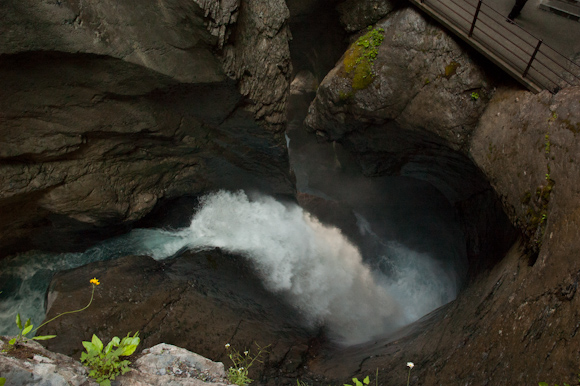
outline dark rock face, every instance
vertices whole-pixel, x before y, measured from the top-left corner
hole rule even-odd
[[[53,280],[48,296],[48,319],[61,312],[85,306],[90,298],[89,278],[96,276],[101,284],[96,288],[94,301],[86,311],[64,316],[43,327],[41,334],[56,332],[57,338],[45,342],[48,349],[77,357],[83,349],[81,341],[90,339],[93,333],[107,341],[114,336],[124,336],[130,331],[139,331],[143,348],[151,347],[161,342],[176,345],[230,365],[224,345],[229,342],[233,348],[242,351],[246,349],[256,352],[255,342],[263,346],[270,345],[264,364],[255,363],[250,376],[277,376],[281,373],[296,377],[303,371],[303,362],[309,351],[309,340],[317,333],[301,327],[301,317],[280,299],[265,290],[251,268],[239,257],[213,250],[195,253],[188,252],[172,260],[158,262],[146,256],[132,256],[111,261],[91,264],[71,271],[58,274]]]
[[[539,265],[545,265],[555,255],[569,255],[577,248],[578,232],[576,216],[579,199],[576,180],[579,175],[577,155],[579,151],[576,138],[580,130],[580,87],[570,87],[553,96],[547,92],[536,95],[512,90],[502,90],[492,101],[482,117],[473,140],[470,152],[473,158],[488,177],[491,183],[500,194],[510,218],[522,231],[528,242],[527,246],[533,255],[530,264],[539,253]]]
[[[1,65],[3,90],[2,109],[4,115],[1,157],[2,181],[1,194],[3,246],[29,241],[35,247],[49,248],[53,238],[42,234],[59,224],[55,231],[72,236],[80,229],[97,232],[105,227],[123,227],[147,215],[159,201],[187,195],[195,195],[212,188],[255,188],[273,193],[292,194],[293,190],[287,176],[287,162],[283,145],[254,122],[251,114],[238,107],[241,98],[233,84],[227,82],[214,85],[186,85],[138,66],[106,57],[54,54],[25,54],[4,58]],[[25,211],[11,210],[16,205],[24,205]]]
[[[109,56],[140,65],[184,82],[214,82],[224,80],[225,76],[218,61],[211,52],[213,46],[223,42],[225,38],[225,29],[235,22],[240,1],[209,2],[205,1],[178,1],[144,2],[129,0],[118,2],[106,0],[88,3],[76,0],[51,2],[19,1],[6,1],[0,6],[0,10],[4,16],[0,41],[0,52],[7,54],[44,50],[77,53],[89,53]],[[206,15],[209,28],[205,29]]]
[[[386,16],[400,6],[401,1],[397,0],[375,0],[362,2],[358,0],[346,0],[337,5],[337,9],[340,14],[340,20],[346,31],[353,32],[361,30],[375,23]]]
[[[384,29],[384,39],[378,48],[378,53],[372,65],[373,70],[372,81],[362,89],[356,87],[356,81],[345,69],[348,61],[354,61],[358,48],[356,41],[320,85],[305,122],[321,138],[340,143],[355,156],[366,176],[398,175],[407,176],[430,182],[457,208],[466,234],[469,261],[471,268],[487,266],[490,261],[497,261],[496,252],[503,253],[514,239],[515,235],[503,213],[487,216],[481,206],[501,207],[494,204],[497,200],[485,176],[471,161],[467,151],[471,135],[493,92],[494,77],[486,72],[466,51],[441,29],[409,7],[392,12],[375,26]],[[501,247],[489,247],[484,235],[493,236],[501,235]],[[471,92],[478,92],[478,99],[472,98]]]
[[[547,93],[535,95],[505,85],[493,88],[500,83],[455,43],[410,9],[394,11],[377,24],[386,30],[374,64],[375,78],[366,88],[353,89],[353,78],[343,68],[349,51],[323,81],[305,122],[323,139],[335,141],[354,154],[367,175],[401,174],[430,181],[455,205],[465,232],[470,264],[470,282],[457,299],[393,336],[351,349],[327,351],[308,363],[313,374],[323,374],[338,381],[374,374],[378,367],[380,382],[405,384],[407,375],[406,362],[413,361],[416,367],[411,371],[411,383],[430,385],[451,384],[471,385],[559,383],[577,380],[578,362],[575,353],[578,347],[576,290],[578,278],[578,210],[576,136],[580,127],[579,88],[567,88],[553,96]],[[514,243],[516,232],[522,235],[520,243]]]
[[[376,28],[384,28],[384,37],[372,66],[373,75],[369,74],[365,82],[372,81],[366,85],[357,84],[348,68],[360,57],[360,46],[355,42],[321,84],[305,123],[320,134],[332,140],[339,139],[348,133],[362,129],[370,125],[383,125],[397,123],[391,130],[405,129],[417,131],[423,136],[423,130],[432,133],[446,141],[454,149],[459,151],[467,142],[468,138],[492,93],[493,81],[472,58],[466,54],[466,50],[437,26],[412,9],[406,8],[394,12],[376,24]],[[478,100],[472,100],[471,92],[478,92]]]
[[[178,197],[195,196],[208,190],[221,188],[261,190],[269,194],[292,195],[294,191],[290,177],[282,125],[290,76],[288,10],[282,1],[263,3],[249,0],[136,2],[129,0],[120,2],[102,1],[87,3],[70,0],[53,2],[2,2],[3,21],[0,31],[0,78],[2,82],[0,124],[0,190],[1,226],[0,247],[3,255],[22,249],[34,248],[67,250],[85,247],[96,239],[124,231],[159,205]],[[53,239],[65,240],[55,248]]]

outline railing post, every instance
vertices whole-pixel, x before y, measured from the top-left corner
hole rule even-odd
[[[527,75],[533,61],[543,41],[544,40],[540,39],[536,47],[524,72],[523,73],[522,77],[525,78]]]
[[[479,0],[477,7],[475,12],[473,21],[468,35],[470,37],[472,36],[476,21],[481,7],[482,1],[483,0]]]

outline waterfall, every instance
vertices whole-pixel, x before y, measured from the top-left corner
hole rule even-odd
[[[357,248],[335,227],[325,225],[295,204],[280,202],[271,197],[259,195],[249,197],[243,192],[218,191],[203,197],[189,227],[173,231],[158,229],[137,229],[122,237],[109,240],[82,253],[55,254],[27,253],[3,262],[1,278],[7,293],[0,305],[2,324],[8,327],[2,334],[15,333],[12,320],[17,310],[38,324],[44,316],[42,312],[45,293],[53,273],[59,270],[73,268],[93,261],[110,259],[130,254],[144,254],[160,260],[173,256],[184,248],[195,250],[218,248],[240,255],[249,260],[266,288],[281,297],[296,309],[311,326],[324,326],[332,339],[344,344],[352,344],[366,341],[377,335],[391,332],[453,299],[455,295],[454,282],[437,263],[426,254],[415,252],[399,244],[387,242],[384,255],[378,256],[372,268],[364,262]],[[369,225],[365,224],[360,231],[369,232]]]

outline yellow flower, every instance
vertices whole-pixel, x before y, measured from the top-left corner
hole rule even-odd
[[[90,280],[90,284],[91,283],[98,286],[100,283],[98,279],[94,278]]]

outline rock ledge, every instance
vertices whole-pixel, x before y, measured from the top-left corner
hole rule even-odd
[[[142,351],[142,355],[132,365],[132,371],[116,379],[116,385],[121,386],[185,386],[224,385],[228,384],[223,363],[219,362],[214,362],[190,351],[171,345],[162,343]],[[88,370],[77,361],[67,356],[49,351],[36,342],[30,341],[13,350],[1,351],[0,356],[0,372],[6,379],[8,385],[20,385],[81,386],[98,385],[88,377]],[[6,349],[7,344],[4,337],[0,342],[2,350]]]

